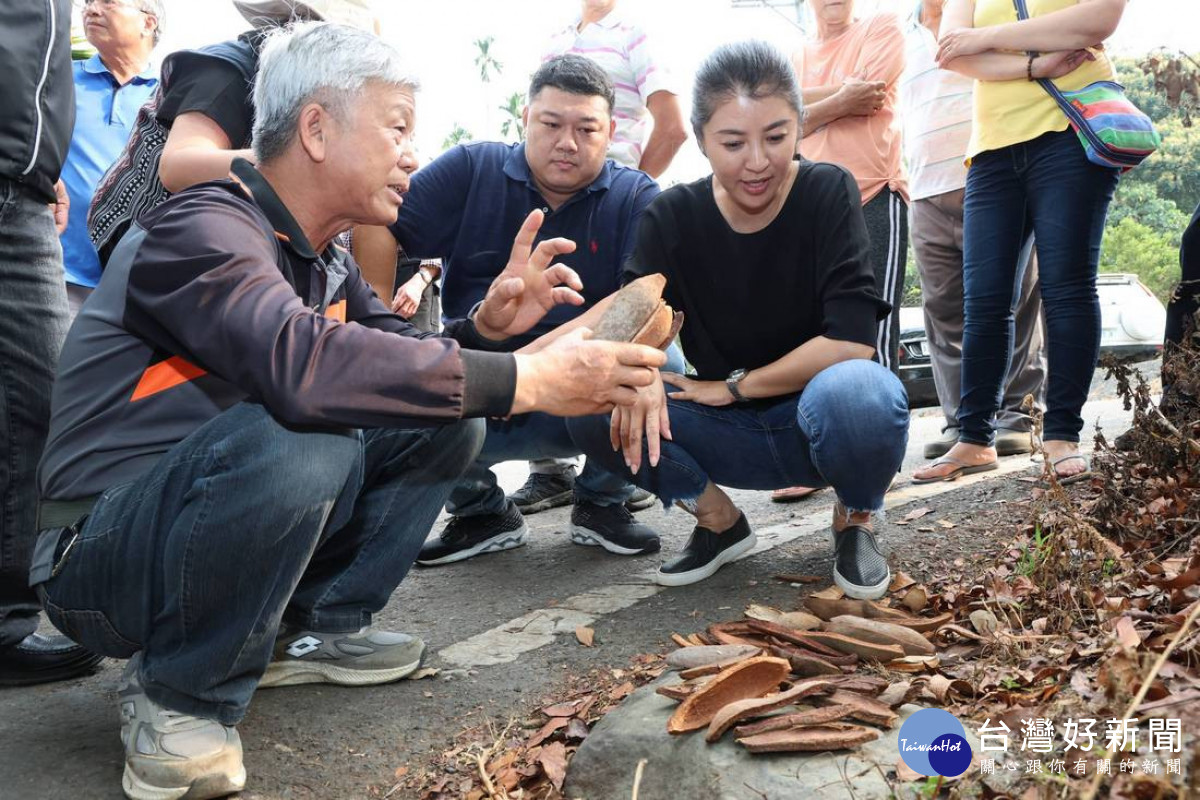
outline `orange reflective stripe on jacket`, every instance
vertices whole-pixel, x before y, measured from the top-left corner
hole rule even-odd
[[[129,401],[135,402],[205,375],[207,371],[178,356],[174,356],[145,369]]]

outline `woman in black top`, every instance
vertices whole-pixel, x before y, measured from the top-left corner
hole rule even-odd
[[[668,189],[650,206],[641,223],[637,248],[627,267],[628,279],[661,271],[667,276],[666,301],[687,315],[680,337],[695,376],[662,373],[662,381],[645,391],[634,410],[620,408],[610,416],[568,421],[581,450],[669,503],[675,502],[697,516],[697,525],[683,553],[659,568],[658,583],[679,586],[700,580],[752,548],[756,539],[744,516],[717,484],[748,489],[775,489],[793,485],[832,486],[840,499],[834,511],[835,581],[849,595],[865,599],[883,595],[891,576],[876,543],[870,520],[903,458],[907,434],[907,399],[898,379],[872,359],[877,322],[890,308],[876,293],[858,190],[852,176],[839,166],[795,160],[793,154],[800,134],[801,104],[792,68],[784,56],[763,42],[724,45],[708,58],[697,73],[692,120],[697,140],[714,170],[709,178]]]

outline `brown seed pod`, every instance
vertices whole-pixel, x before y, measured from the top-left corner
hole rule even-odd
[[[764,697],[735,701],[721,708],[715,715],[709,725],[705,740],[711,743],[716,741],[730,728],[741,720],[762,716],[769,712],[794,703],[798,700],[811,695],[829,691],[831,685],[826,681],[817,679],[800,683],[785,691]]]
[[[896,621],[907,618],[912,619],[906,613],[869,601],[846,598],[836,599],[811,595],[804,599],[804,605],[816,616],[824,620],[829,620],[836,616],[843,615],[851,615],[888,621]]]
[[[904,657],[904,650],[898,646],[877,644],[852,637],[828,632],[811,631],[800,634],[814,642],[833,648],[842,652],[856,655],[860,658],[879,661],[888,661]]]
[[[804,652],[797,648],[787,648],[780,646],[771,646],[771,654],[788,660],[795,675],[804,678],[822,676],[837,676],[842,674],[842,670],[837,665],[826,660],[817,654]]]
[[[881,620],[870,620],[855,616],[843,615],[834,618],[824,625],[825,630],[878,644],[902,647],[905,655],[933,655],[936,651],[934,645],[918,633],[904,626],[892,624]]]
[[[790,671],[790,664],[784,659],[763,656],[749,659],[732,666],[716,676],[683,702],[668,721],[667,728],[669,733],[682,733],[707,726],[718,711],[729,703],[744,699],[761,697],[776,690],[787,677]]]
[[[691,646],[677,650],[667,655],[666,660],[667,666],[673,669],[685,670],[722,662],[735,658],[750,657],[761,653],[761,648],[744,645],[718,645],[716,646]]]
[[[739,739],[773,731],[815,725],[823,725],[849,717],[854,709],[847,705],[835,705],[816,709],[806,709],[796,712],[774,716],[752,723],[738,726],[734,729],[735,737]]]
[[[873,698],[864,696],[855,692],[839,689],[825,697],[817,698],[816,702],[821,705],[846,705],[852,708],[850,716],[855,719],[889,728],[897,721],[898,715],[887,705]]]
[[[593,329],[593,338],[599,340],[637,343],[663,349],[670,345],[683,323],[683,313],[674,311],[661,297],[666,284],[666,277],[661,274],[653,274],[632,281],[614,295],[612,302]]]
[[[738,739],[740,743],[753,753],[764,752],[817,752],[852,748],[878,738],[878,731],[855,725],[835,724],[823,726],[796,728],[776,731]]]

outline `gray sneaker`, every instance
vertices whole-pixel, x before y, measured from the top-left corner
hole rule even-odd
[[[119,708],[122,721],[121,736],[125,751],[125,765],[122,784],[126,796],[134,800],[202,800],[227,796],[242,790],[246,780],[240,738],[236,729],[211,720],[169,710],[155,703],[144,692],[139,679],[141,653],[137,653],[128,663],[119,686]]]
[[[420,668],[426,646],[421,640],[412,636],[365,627],[356,633],[325,633],[283,628],[276,640],[273,658],[258,686],[264,688],[313,683],[329,683],[351,686],[383,684],[403,678]]]

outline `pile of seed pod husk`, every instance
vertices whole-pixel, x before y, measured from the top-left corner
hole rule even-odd
[[[659,687],[657,693],[681,702],[667,723],[668,732],[677,735],[706,728],[706,741],[713,743],[729,732],[750,752],[813,752],[852,749],[873,740],[899,720],[895,710],[921,692],[921,687],[910,681],[890,682],[881,671],[919,672],[937,667],[937,651],[927,635],[953,620],[951,613],[921,617],[875,602],[845,598],[836,588],[805,597],[805,610],[786,612],[763,606],[749,606],[743,620],[712,624],[702,633],[671,637],[680,648],[666,656],[668,667],[677,671],[681,682]]]

